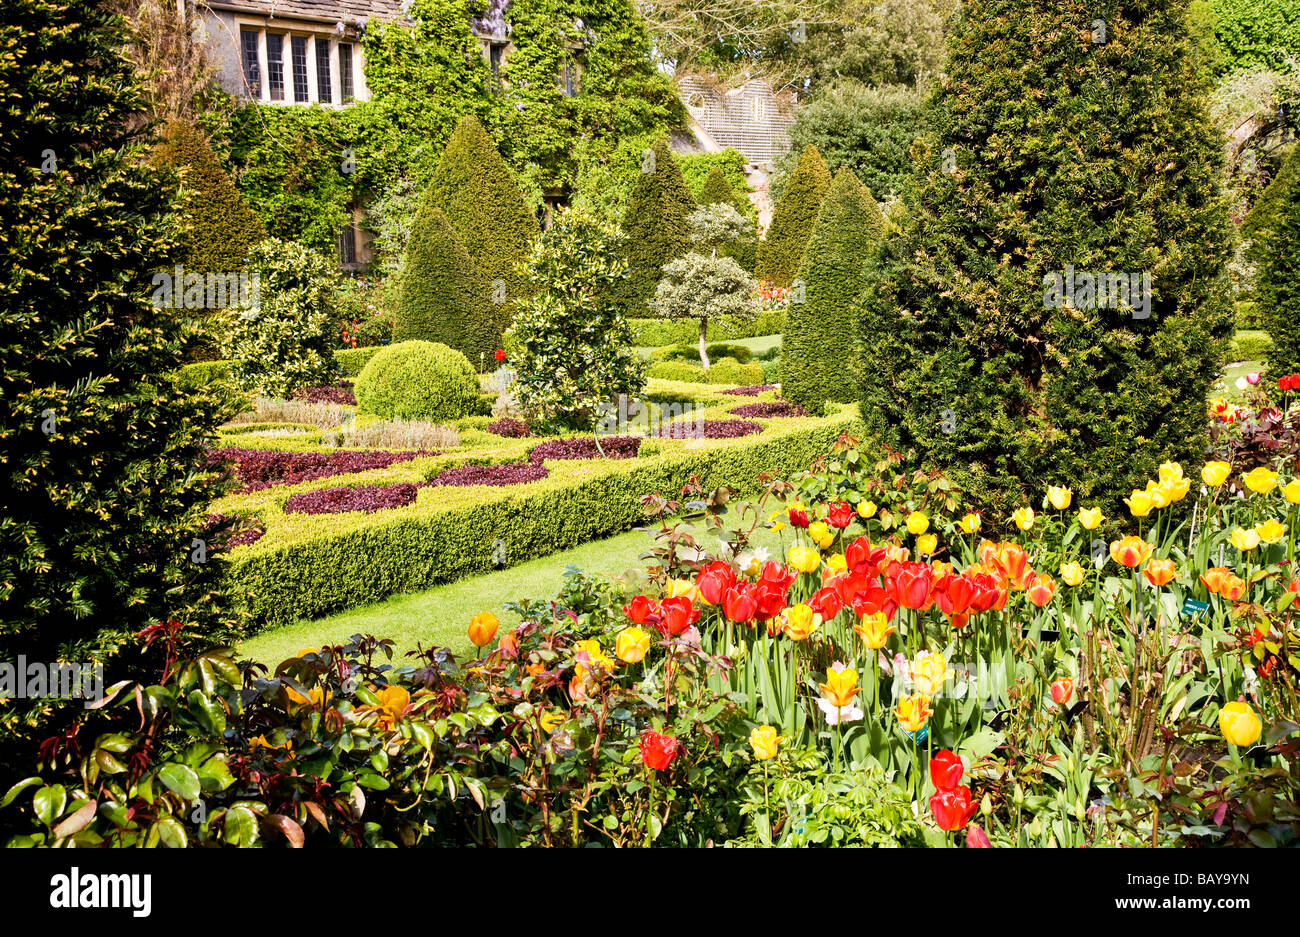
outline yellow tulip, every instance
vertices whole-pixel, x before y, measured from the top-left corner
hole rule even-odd
[[[796,641],[800,641],[805,639],[818,629],[822,621],[822,616],[806,604],[800,603],[786,609],[781,615],[782,629],[787,636]]]
[[[549,733],[557,729],[567,721],[567,715],[559,712],[546,712],[540,716],[540,723],[543,730]]]
[[[1066,562],[1061,564],[1059,572],[1061,580],[1071,587],[1077,586],[1083,581],[1085,573],[1083,568],[1078,562]]]
[[[979,531],[982,525],[979,515],[972,513],[968,513],[962,517],[958,524],[959,528],[966,534],[973,534]]]
[[[1258,494],[1268,494],[1277,485],[1278,477],[1277,473],[1260,466],[1243,475],[1242,478],[1247,487],[1252,491]]]
[[[698,589],[692,581],[683,579],[670,579],[666,593],[666,597],[679,597],[684,596],[690,599],[693,604],[697,602],[699,598]]]
[[[846,558],[843,553],[836,553],[827,558],[826,563],[828,568],[837,574],[843,573],[847,571],[847,563]]]
[[[943,654],[927,651],[919,651],[916,658],[909,663],[909,673],[913,687],[921,694],[927,697],[931,697],[941,690],[949,674]]]
[[[870,500],[858,502],[856,509],[860,517],[864,519],[868,519],[874,516],[877,510],[877,507],[874,502]]]
[[[312,647],[308,647],[299,650],[296,656],[299,657],[304,657],[310,654],[319,653],[320,648]]]
[[[821,564],[821,556],[817,550],[799,545],[794,545],[789,552],[789,563],[801,572],[810,573],[816,570]]]
[[[1168,506],[1171,502],[1170,496],[1171,492],[1153,482],[1148,483],[1144,493],[1149,497],[1154,508],[1158,509],[1162,509]]]
[[[1158,476],[1161,483],[1165,483],[1178,480],[1184,477],[1183,469],[1178,462],[1167,461],[1158,467]]]
[[[927,707],[928,700],[926,696],[919,694],[905,695],[900,699],[895,711],[895,715],[903,729],[907,732],[914,734],[920,731],[925,725],[929,716],[934,712]]]
[[[1222,461],[1209,461],[1202,467],[1202,480],[1209,487],[1219,487],[1225,482],[1231,472],[1229,463]]]
[[[586,676],[589,666],[597,672],[593,675],[598,677],[603,673],[612,672],[615,668],[615,663],[603,650],[597,640],[590,639],[577,642],[574,646],[576,658],[576,652],[585,652],[587,656],[586,663],[575,661],[575,672],[580,677]]]
[[[1080,508],[1078,514],[1079,521],[1083,529],[1088,530],[1094,530],[1103,522],[1104,516],[1099,508],[1094,507],[1090,508]]]
[[[376,706],[366,707],[366,711],[373,711],[379,714],[377,725],[384,729],[391,729],[404,714],[410,703],[410,693],[406,688],[398,686],[387,686],[376,691],[375,695],[378,701]]]
[[[296,691],[293,687],[286,684],[285,688],[290,701],[301,704],[307,704],[317,707],[323,707],[332,698],[330,693],[324,686],[319,686],[309,689],[306,697]]]
[[[913,511],[906,517],[906,527],[909,532],[914,535],[919,535],[923,534],[928,530],[930,522],[928,517],[924,513],[917,511]]]
[[[1221,710],[1219,720],[1219,727],[1225,739],[1231,744],[1238,747],[1252,746],[1260,738],[1262,731],[1262,722],[1249,705],[1241,701],[1226,703]]]
[[[630,626],[619,633],[616,640],[615,653],[623,661],[630,664],[642,661],[649,649],[651,641],[649,633],[637,626]]]
[[[1172,482],[1167,483],[1168,489],[1172,492],[1172,496],[1171,500],[1175,502],[1182,500],[1188,493],[1190,489],[1191,480],[1181,476],[1180,478]]]
[[[1300,479],[1294,479],[1281,487],[1281,491],[1288,503],[1295,504],[1300,504]]]
[[[1275,519],[1270,519],[1255,526],[1254,531],[1262,542],[1269,544],[1277,543],[1286,534],[1287,530],[1286,526],[1282,524]]]
[[[1256,530],[1252,529],[1248,530],[1240,528],[1235,528],[1231,533],[1229,539],[1233,546],[1241,552],[1247,552],[1257,547],[1260,542],[1260,535]]]
[[[1035,515],[1032,507],[1025,506],[1017,509],[1013,513],[1013,519],[1017,527],[1023,531],[1027,531],[1033,526]]]
[[[1132,497],[1123,499],[1128,506],[1132,515],[1137,518],[1145,517],[1149,514],[1153,504],[1151,496],[1143,491],[1135,489],[1132,493]]]
[[[762,761],[768,760],[776,756],[780,744],[783,740],[775,727],[768,725],[754,727],[749,736],[749,743],[756,759]]]
[[[498,618],[491,611],[483,611],[472,617],[468,629],[468,635],[475,646],[480,648],[490,643],[496,634],[499,624]]]
[[[917,538],[917,549],[918,555],[924,556],[933,554],[937,549],[938,543],[937,536],[933,534],[925,534]]]
[[[828,525],[824,522],[818,521],[810,525],[808,529],[809,536],[817,543],[820,548],[825,549],[829,547],[834,541],[835,535],[830,532]]]
[[[818,686],[828,702],[840,709],[852,705],[854,698],[858,691],[857,683],[858,674],[855,669],[837,664],[828,671],[826,678],[827,682]]]
[[[1072,498],[1072,490],[1066,487],[1052,486],[1048,486],[1048,499],[1052,506],[1058,510],[1064,510],[1070,506]]]
[[[890,625],[884,612],[876,612],[862,615],[860,624],[854,626],[854,630],[862,639],[868,648],[878,650],[885,646],[890,635],[896,631],[896,627]]]

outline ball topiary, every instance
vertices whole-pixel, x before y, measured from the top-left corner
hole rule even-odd
[[[463,354],[439,343],[414,340],[395,344],[379,350],[366,365],[357,379],[354,391],[360,411],[389,419],[445,421],[458,419],[470,413],[476,403],[479,387],[475,371]]]

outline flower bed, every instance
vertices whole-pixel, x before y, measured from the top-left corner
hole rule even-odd
[[[285,502],[284,509],[286,513],[327,514],[350,512],[373,513],[377,511],[409,505],[416,500],[418,486],[412,483],[398,483],[387,485],[376,485],[322,489],[293,495]]]
[[[506,438],[523,438],[530,435],[528,424],[524,421],[507,417],[504,417],[490,423],[486,427],[487,432]]]
[[[330,453],[310,452],[296,452],[229,447],[210,451],[205,468],[233,464],[234,477],[241,485],[240,492],[251,492],[339,475],[386,468],[394,464],[417,458],[438,455],[436,451],[417,450],[402,452],[344,450]]]
[[[755,422],[743,420],[701,420],[675,423],[658,429],[656,435],[663,438],[684,439],[723,439],[740,437],[763,432],[763,427]]]
[[[536,446],[529,454],[530,461],[539,463],[545,460],[588,459],[602,458],[619,459],[636,458],[642,441],[641,437],[631,436],[608,436],[597,439],[593,437],[580,437],[569,439],[548,441]]]
[[[525,462],[490,465],[463,465],[445,469],[425,484],[432,486],[502,486],[522,484],[539,480],[547,477],[549,471],[540,462]]]
[[[776,389],[778,385],[770,384],[737,387],[718,391],[717,393],[736,396],[756,396],[762,393]]]
[[[304,401],[312,403],[331,403],[348,406],[356,406],[356,400],[352,390],[354,385],[352,381],[345,380],[333,385],[317,386],[300,388],[292,392],[291,399]]]
[[[786,401],[772,401],[739,406],[729,411],[732,415],[741,417],[758,418],[803,418],[811,415],[802,407],[794,403]]]

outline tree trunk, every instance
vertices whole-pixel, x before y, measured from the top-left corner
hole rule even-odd
[[[707,318],[701,317],[700,322],[699,353],[703,368],[707,371],[710,365],[706,350],[707,325],[708,321]]]

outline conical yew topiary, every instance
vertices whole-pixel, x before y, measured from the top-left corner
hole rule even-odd
[[[776,206],[766,237],[759,243],[758,258],[759,279],[778,287],[790,287],[816,222],[822,202],[832,182],[832,176],[816,146],[810,145],[803,150]]]
[[[475,116],[461,117],[429,182],[422,206],[439,209],[449,224],[489,288],[489,309],[493,318],[492,327],[497,337],[489,342],[494,349],[513,316],[524,282],[516,266],[525,260],[540,228],[511,170]],[[477,367],[477,358],[470,357]]]
[[[1165,459],[1179,460],[1190,474],[1205,453],[1206,391],[1217,375],[1232,326],[1225,269],[1233,245],[1221,183],[1222,143],[1206,115],[1208,88],[1187,30],[1187,0],[1148,0],[1136,6],[1094,4],[1081,0],[976,0],[964,5],[950,37],[948,69],[930,104],[933,131],[915,149],[923,171],[904,196],[901,235],[886,242],[862,320],[863,416],[882,441],[919,462],[942,468],[976,502],[993,508],[988,521],[1005,524],[1008,508],[1027,499],[1039,507],[1046,484],[1071,486],[1077,503],[1100,503],[1108,517],[1128,516],[1118,497],[1149,479]]]
[[[1255,244],[1260,260],[1260,273],[1257,284],[1257,298],[1264,325],[1272,341],[1269,357],[1269,371],[1278,377],[1300,371],[1300,159],[1295,155],[1300,147],[1295,147],[1282,170],[1265,192],[1272,195],[1268,219],[1262,219],[1254,233],[1261,239]]]
[[[697,205],[665,138],[643,155],[641,168],[624,216],[622,229],[626,236],[629,276],[619,287],[617,296],[627,316],[647,316],[646,302],[652,297],[663,274],[662,269],[667,262],[685,254],[690,245],[689,217]]]
[[[868,283],[868,256],[884,235],[884,218],[872,195],[849,168],[842,168],[835,177],[821,210],[794,282],[799,285],[787,312],[780,368],[782,396],[819,413],[826,400],[846,402],[857,398],[858,386],[850,368],[856,359],[858,303]]]
[[[501,339],[494,315],[490,284],[470,256],[441,210],[425,201],[413,223],[403,267],[393,330],[393,343],[416,340],[440,343],[462,353],[476,368],[485,369]]]
[[[746,195],[735,190],[722,167],[715,165],[710,171],[701,190],[699,205],[704,206],[717,203],[727,204],[733,207],[745,217],[752,219],[754,215],[753,207]],[[728,245],[720,251],[720,255],[732,257],[747,271],[752,271],[756,262],[757,240],[753,235],[741,241]]]

